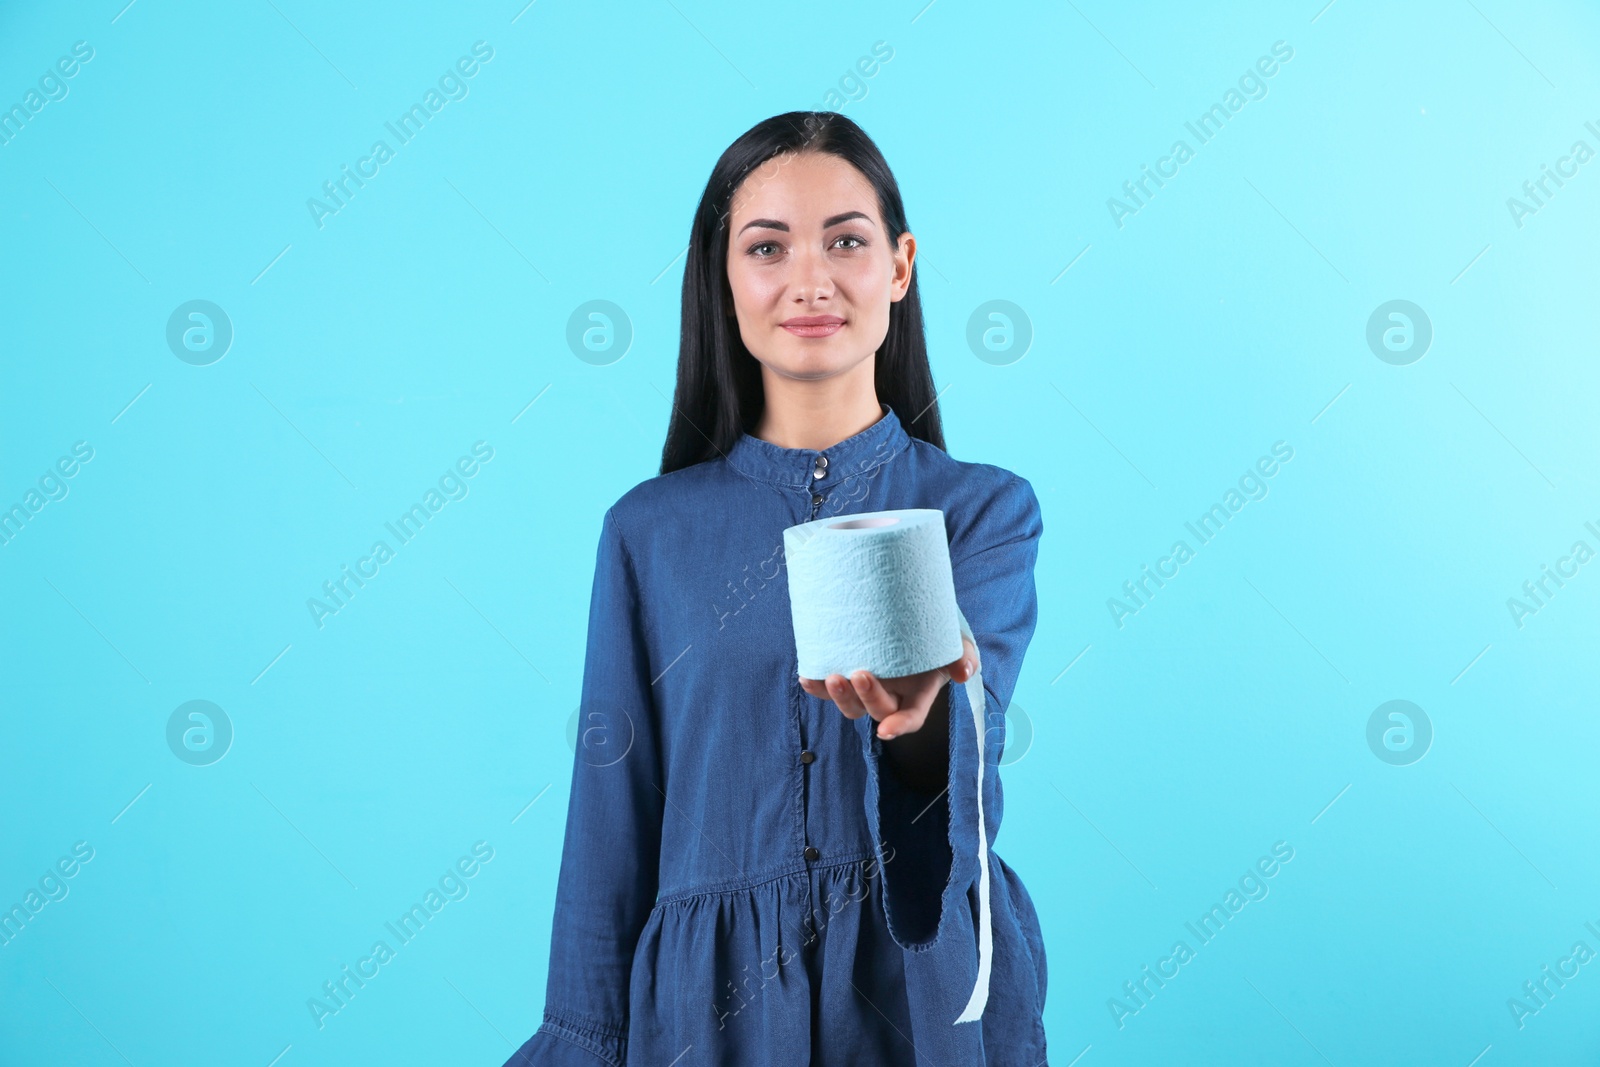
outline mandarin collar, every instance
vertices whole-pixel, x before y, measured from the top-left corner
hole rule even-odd
[[[727,454],[727,464],[749,477],[793,488],[831,486],[854,474],[867,472],[894,457],[910,443],[910,438],[892,407],[880,401],[883,413],[879,420],[856,434],[824,449],[783,448],[744,431]]]

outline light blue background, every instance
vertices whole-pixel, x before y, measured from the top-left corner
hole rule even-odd
[[[1044,506],[1039,625],[1014,699],[1034,738],[1007,753],[1005,825],[997,844],[1039,903],[1050,969],[1046,1022],[1053,1064],[1584,1064],[1600,1053],[1600,962],[1591,962],[1519,1029],[1506,1002],[1600,926],[1595,645],[1600,563],[1589,563],[1519,629],[1505,602],[1600,524],[1595,346],[1600,160],[1590,161],[1519,228],[1505,202],[1600,124],[1600,17],[1590,5],[1476,0],[1217,5],[824,3],[766,9],[701,1],[403,4],[109,2],[0,7],[0,106],[10,107],[79,39],[95,56],[0,152],[0,507],[9,508],[78,440],[95,455],[1,552],[0,906],[10,907],[78,840],[95,855],[0,953],[0,1064],[498,1064],[539,1022],[595,545],[604,508],[657,467],[673,390],[683,249],[694,204],[721,149],[768,114],[817,107],[878,40],[894,53],[844,104],[895,167],[916,236],[933,365],[952,454],[1009,467],[1031,480]],[[494,58],[320,230],[305,204],[480,39]],[[480,439],[495,457],[320,630],[305,606]],[[1279,440],[1295,452],[1253,500],[1122,628],[1106,605]],[[479,840],[495,857],[320,1030],[307,1004]],[[193,367],[166,346],[168,315],[193,298],[225,308],[236,337],[219,363]],[[168,716],[195,698],[222,706],[236,733],[222,761],[190,767],[166,746]],[[1368,315],[1392,298],[1417,302],[1435,330],[1422,360],[1391,366],[1365,344]],[[1367,717],[1391,698],[1423,707],[1435,734],[1421,761],[1394,767],[1367,747]],[[598,367],[567,348],[568,315],[594,298],[621,305],[635,334],[624,358]],[[1024,308],[1034,337],[1024,358],[998,367],[967,347],[968,316],[993,298]],[[1184,930],[1280,840],[1295,854],[1209,946]],[[1208,145],[1184,129],[1280,39],[1295,53]],[[1121,229],[1105,202],[1182,136],[1197,154]],[[1119,1029],[1107,1002],[1183,937],[1197,956]]]

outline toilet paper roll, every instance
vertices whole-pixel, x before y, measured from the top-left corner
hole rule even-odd
[[[786,528],[784,540],[799,676],[815,679],[864,669],[881,678],[895,678],[948,665],[963,655],[963,636],[977,643],[956,599],[943,512],[936,509],[898,509],[819,519]],[[972,712],[977,755],[977,833],[979,869],[979,960],[976,986],[956,1023],[978,1021],[986,1005],[992,962],[989,869],[983,807],[985,695],[980,671],[965,683]]]

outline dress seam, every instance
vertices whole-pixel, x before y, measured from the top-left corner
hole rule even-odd
[[[875,858],[871,851],[855,853],[848,858],[827,864],[808,864],[783,868],[770,875],[708,884],[674,891],[657,898],[656,907],[701,897],[727,894],[760,887],[796,875],[828,871],[857,864]]]

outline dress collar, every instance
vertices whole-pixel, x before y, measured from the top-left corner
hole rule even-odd
[[[726,456],[729,465],[752,478],[794,488],[805,487],[828,488],[853,475],[869,471],[894,457],[910,443],[910,438],[892,407],[880,401],[883,414],[879,420],[856,434],[821,450],[784,448],[744,432],[737,440]]]

